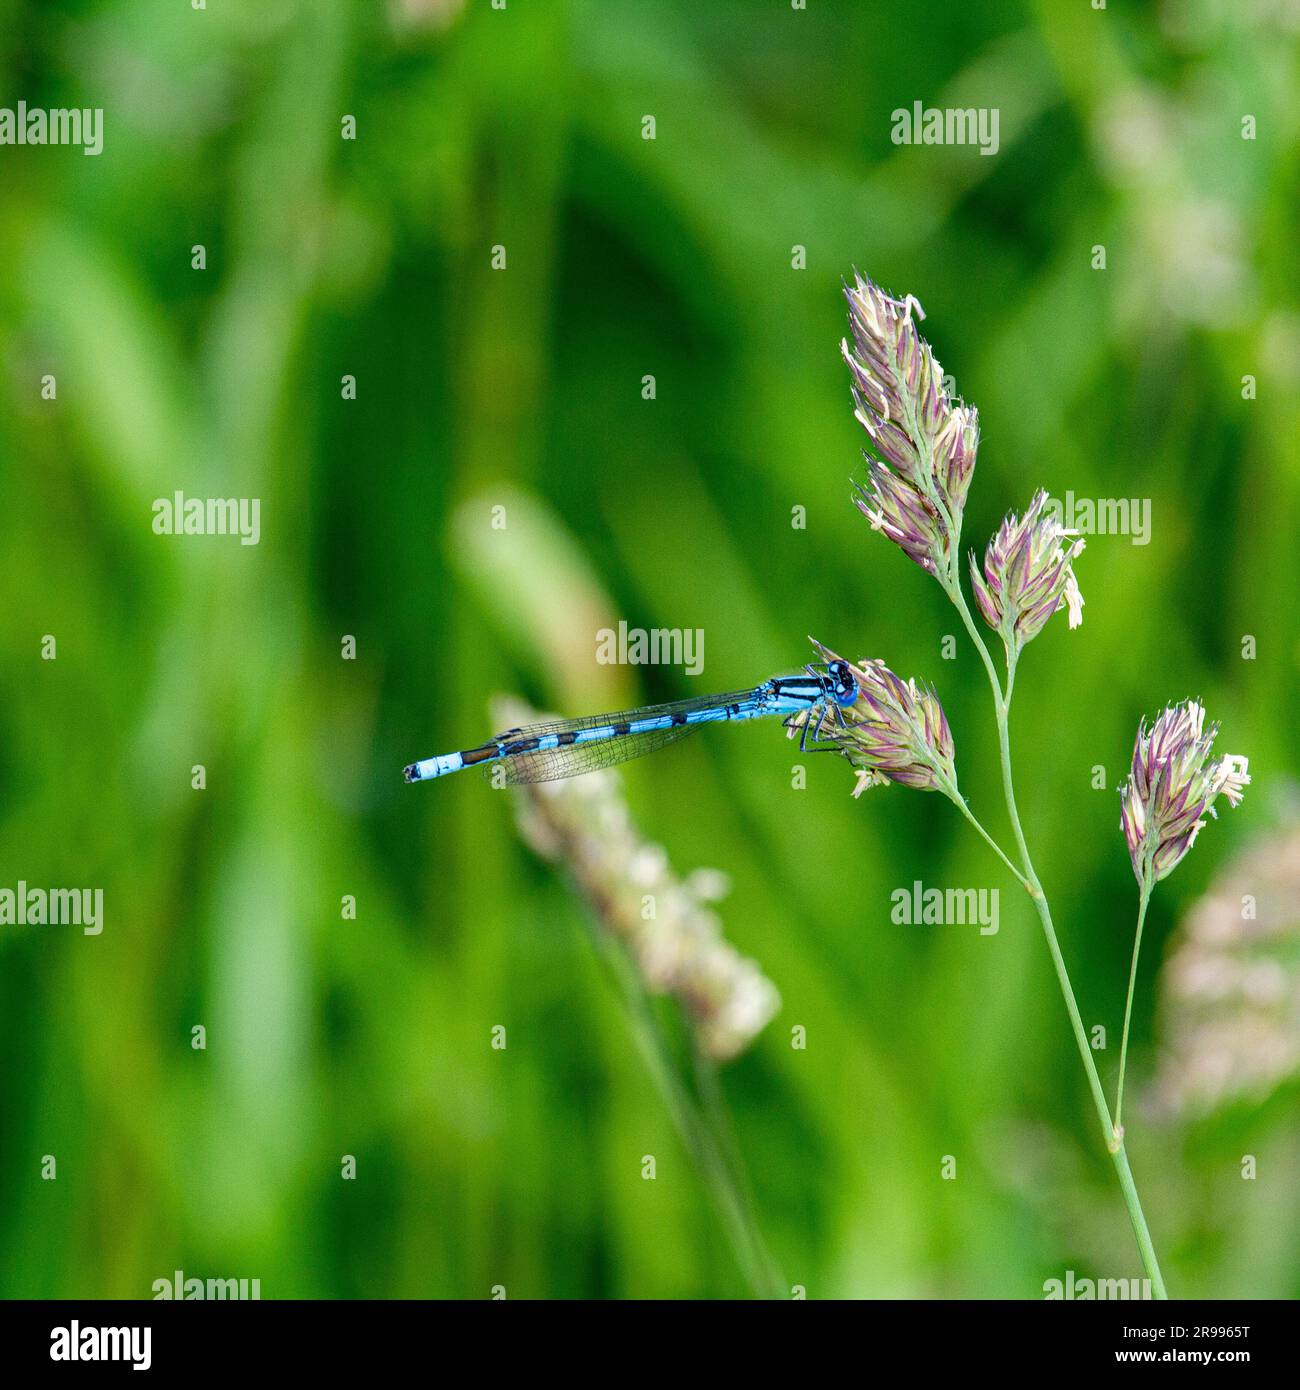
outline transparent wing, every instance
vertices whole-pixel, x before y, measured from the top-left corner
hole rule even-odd
[[[694,697],[673,702],[644,706],[635,709],[543,722],[504,731],[495,736],[495,741],[570,732],[623,723],[664,715],[684,714],[754,699],[758,692],[755,688],[741,691]]]
[[[565,779],[632,760],[683,738],[706,725],[680,725],[587,743],[574,744],[516,754],[485,766],[485,771],[490,777],[498,768],[506,786]],[[566,732],[578,727],[590,727],[622,719],[628,716],[604,716],[589,723],[578,721],[563,721],[559,724],[531,726],[514,736],[528,736],[536,732]],[[645,717],[651,711],[644,709],[631,713],[636,717]]]

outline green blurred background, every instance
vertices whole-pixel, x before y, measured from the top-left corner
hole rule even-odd
[[[1156,973],[1172,932],[1222,864],[1283,817],[1296,767],[1300,117],[1295,10],[1282,5],[1025,3],[574,0],[210,3],[0,3],[1,104],[103,106],[106,149],[0,148],[0,882],[103,887],[105,929],[0,926],[0,1293],[141,1298],[170,1274],[260,1277],[263,1296],[735,1296],[746,1289],[593,953],[572,890],[519,843],[508,804],[475,776],[403,787],[403,762],[480,742],[500,690],[573,714],[748,685],[809,658],[805,635],[935,681],[954,729],[962,785],[994,834],[1005,836],[987,685],[938,587],[867,527],[848,499],[862,465],[843,364],[841,278],[855,266],[926,306],[926,334],[984,426],[964,538],[977,545],[1035,490],[1152,500],[1151,544],[1097,536],[1077,567],[1088,607],[1080,632],[1054,623],[1022,662],[1013,721],[1022,808],[1088,1022],[1110,1030],[1101,1069],[1112,1087],[1135,901],[1115,795],[1139,715],[1197,693],[1251,763],[1255,786],[1155,895],[1135,1014],[1134,1097],[1147,1090],[1162,1044]],[[626,770],[632,813],[682,873],[706,864],[730,875],[726,933],[780,988],[783,1010],[723,1079],[765,1234],[787,1278],[815,1296],[1041,1297],[1049,1277],[1139,1275],[1137,1255],[1033,913],[946,802],[892,787],[852,802],[846,765],[815,758],[799,791],[778,729],[719,730]],[[1131,1159],[1174,1294],[1293,1296],[1300,1291],[1300,1089],[1290,1082],[1195,1119],[1138,1102],[1129,1124]],[[262,499],[262,543],[153,535],[151,503],[175,492]],[[1002,887],[1001,931],[893,925],[889,893],[912,883]],[[1000,150],[892,145],[890,112],[913,104],[998,107]],[[594,632],[616,625],[704,629],[705,672],[597,664]]]

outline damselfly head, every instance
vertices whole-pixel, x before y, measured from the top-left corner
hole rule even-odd
[[[828,663],[828,675],[833,683],[832,690],[837,703],[845,707],[853,705],[858,699],[858,686],[848,662],[836,658]]]

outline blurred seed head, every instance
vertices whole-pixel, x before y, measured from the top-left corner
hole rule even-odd
[[[447,29],[459,18],[465,7],[466,0],[389,0],[388,9],[393,27],[400,32],[425,30],[440,31]]]
[[[1112,182],[1121,187],[1143,187],[1172,167],[1171,150],[1176,149],[1180,133],[1177,129],[1177,112],[1162,92],[1153,86],[1135,84],[1121,88],[1100,104],[1094,116],[1092,134],[1096,157],[1102,169]]]
[[[1237,755],[1211,756],[1219,724],[1205,725],[1205,709],[1198,701],[1188,700],[1165,708],[1149,729],[1143,720],[1137,734],[1129,777],[1121,787],[1121,824],[1138,884],[1152,885],[1167,876],[1190,850],[1208,816],[1217,816],[1214,803],[1221,794],[1231,807],[1239,804],[1250,781],[1247,758]]]
[[[1198,1117],[1238,1100],[1260,1103],[1278,1086],[1300,1074],[1300,818],[1292,814],[1281,828],[1259,839],[1217,875],[1177,930],[1158,981],[1161,1052],[1155,1091],[1159,1107],[1169,1113]]]
[[[740,955],[723,937],[721,920],[707,905],[727,892],[726,877],[715,870],[698,869],[684,880],[675,874],[663,848],[642,838],[623,799],[617,772],[597,771],[567,780],[525,785],[513,791],[520,836],[544,859],[567,867],[601,926],[627,951],[649,993],[673,996],[687,1013],[703,1054],[721,1062],[744,1051],[780,1008],[780,995],[755,962]],[[494,701],[492,714],[497,727],[521,727],[545,718],[517,700]],[[646,921],[642,908],[647,898],[654,899],[654,916]]]
[[[912,788],[955,795],[957,784],[952,736],[944,711],[933,689],[899,677],[881,661],[866,659],[850,667],[858,684],[858,698],[854,705],[839,710],[840,722],[833,725],[827,719],[820,734],[833,740],[841,753],[859,773],[853,793],[855,798],[871,787],[893,782]],[[836,654],[816,643],[824,660],[838,660]],[[799,731],[808,716],[803,716],[790,726],[791,737]]]
[[[842,341],[842,353],[850,370],[856,415],[872,440],[866,455],[870,479],[860,486],[856,504],[871,523],[925,570],[944,578],[951,573],[964,505],[975,463],[979,439],[978,412],[952,400],[944,389],[942,370],[928,343],[918,335],[914,317],[925,317],[914,297],[899,301],[856,272],[853,286],[845,286],[852,340]]]
[[[1011,658],[1040,632],[1057,608],[1066,606],[1071,630],[1081,625],[1084,602],[1073,571],[1072,562],[1084,550],[1084,539],[1067,540],[1078,533],[1063,527],[1058,516],[1043,513],[1049,496],[1039,489],[1022,518],[1009,513],[986,550],[982,576],[973,551],[970,557],[972,585],[977,604],[987,624],[1001,635]]]

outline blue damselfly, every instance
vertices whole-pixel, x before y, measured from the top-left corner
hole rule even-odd
[[[544,723],[506,731],[476,748],[442,755],[408,765],[403,771],[406,782],[431,780],[471,766],[499,767],[504,784],[534,783],[562,779],[625,762],[678,740],[705,724],[781,715],[788,728],[799,728],[801,749],[822,740],[822,728],[827,719],[840,723],[840,710],[855,703],[859,688],[847,662],[835,659],[824,666],[809,664],[803,676],[775,677],[754,688],[733,693],[698,697],[626,711]]]

